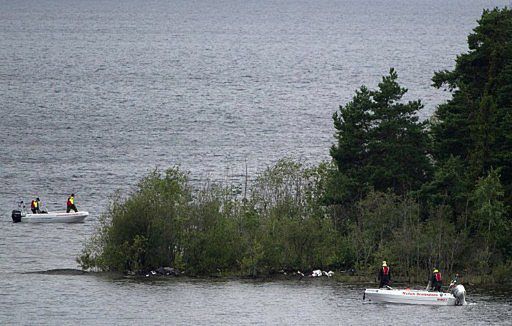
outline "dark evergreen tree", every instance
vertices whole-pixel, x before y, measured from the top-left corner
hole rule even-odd
[[[398,194],[404,194],[411,190],[416,190],[428,179],[431,171],[431,166],[427,153],[427,135],[425,131],[425,123],[418,121],[417,112],[423,107],[420,101],[401,102],[402,97],[408,91],[397,83],[397,73],[391,68],[389,75],[383,77],[376,90],[369,90],[363,86],[345,107],[340,106],[340,111],[333,115],[336,132],[337,144],[333,145],[330,152],[333,159],[337,164],[339,172],[351,181],[347,183],[351,190],[352,197],[359,200],[368,188],[384,191],[391,190]]]
[[[412,101],[405,103],[399,102],[408,90],[401,87],[397,82],[397,74],[392,68],[389,75],[384,77],[379,85],[379,90],[371,92],[374,102],[372,120],[374,125],[370,132],[370,142],[369,151],[371,155],[370,159],[369,174],[371,178],[371,183],[377,191],[391,189],[398,194],[405,194],[412,190],[419,189],[423,183],[429,179],[431,172],[431,163],[427,156],[428,142],[425,122],[420,122],[417,114],[423,107],[420,100]]]
[[[467,228],[468,208],[468,196],[470,188],[465,178],[465,172],[464,163],[457,157],[452,156],[445,162],[439,164],[434,174],[432,181],[424,184],[419,193],[419,197],[423,205],[423,210],[425,214],[432,207],[444,206],[451,209],[451,214],[448,219],[460,230]]]
[[[334,125],[336,132],[337,144],[332,146],[330,153],[342,176],[333,176],[333,180],[343,181],[343,185],[338,185],[345,189],[341,192],[344,196],[326,195],[342,201],[354,201],[360,199],[366,191],[367,184],[366,168],[369,162],[369,135],[372,123],[371,117],[373,102],[371,97],[371,93],[364,85],[356,93],[352,101],[348,103],[345,107],[341,106],[339,112],[333,114]],[[334,192],[335,188],[331,188],[331,192]]]
[[[439,162],[447,161],[452,154],[466,162],[467,178],[474,183],[481,177],[487,175],[492,168],[500,169],[508,204],[512,204],[512,35],[512,12],[509,8],[497,9],[485,10],[474,31],[468,38],[469,52],[457,57],[455,70],[436,73],[433,79],[435,87],[447,86],[453,93],[452,99],[445,104],[439,106],[436,111],[431,130],[434,142],[434,158]]]

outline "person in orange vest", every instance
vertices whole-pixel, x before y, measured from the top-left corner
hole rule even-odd
[[[442,282],[442,276],[438,269],[436,267],[433,271],[430,282],[431,282],[431,288],[435,291],[441,292]]]
[[[391,278],[391,275],[389,266],[387,266],[387,262],[383,260],[382,265],[382,266],[379,271],[379,279],[380,281],[379,288],[381,288],[385,286],[389,286]]]
[[[76,211],[74,212],[78,212],[78,211],[74,203],[74,194],[72,194],[68,197],[67,202],[67,208],[66,212],[68,213],[72,210]]]

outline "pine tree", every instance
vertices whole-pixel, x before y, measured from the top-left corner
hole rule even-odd
[[[467,178],[476,182],[479,178],[487,175],[492,168],[499,168],[501,173],[501,181],[505,188],[508,205],[512,204],[512,35],[512,10],[506,8],[484,11],[478,25],[468,37],[469,52],[457,57],[455,70],[436,73],[433,78],[434,86],[439,87],[447,86],[453,93],[452,99],[437,108],[431,129],[434,142],[434,157],[440,165],[452,155],[465,162],[468,173]]]
[[[427,155],[428,141],[425,122],[419,122],[417,112],[423,108],[420,100],[412,101],[405,103],[399,102],[408,90],[402,87],[397,83],[398,75],[392,68],[389,75],[384,77],[378,86],[379,90],[371,92],[374,102],[372,119],[374,128],[370,131],[370,150],[371,154],[369,172],[371,179],[371,183],[377,191],[391,189],[398,194],[405,194],[410,191],[418,189],[425,182],[429,179],[431,172],[431,165]]]
[[[369,158],[368,148],[369,142],[368,138],[371,127],[371,109],[373,105],[370,92],[364,85],[356,93],[352,101],[348,103],[345,107],[341,106],[339,112],[333,114],[334,125],[336,131],[337,144],[332,146],[330,153],[340,172],[343,177],[336,178],[344,181],[344,186],[348,190],[343,192],[346,196],[346,200],[357,200],[361,198],[365,191],[367,185],[366,180],[365,171]]]
[[[404,194],[411,190],[417,189],[429,178],[431,167],[427,154],[427,135],[425,131],[425,123],[418,121],[417,113],[423,106],[419,100],[402,103],[401,98],[408,91],[397,83],[398,76],[393,68],[388,75],[383,77],[376,90],[369,90],[364,86],[359,89],[351,101],[344,106],[340,106],[340,111],[333,115],[336,132],[337,144],[332,147],[330,153],[337,166],[340,173],[348,178],[352,196],[359,200],[369,188],[384,191],[391,190],[398,194]]]

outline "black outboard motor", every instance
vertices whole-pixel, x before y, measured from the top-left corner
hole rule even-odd
[[[19,210],[13,210],[12,213],[12,219],[14,223],[16,223],[21,222],[22,212]]]

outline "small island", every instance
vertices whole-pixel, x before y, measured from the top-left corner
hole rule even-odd
[[[398,73],[392,68],[374,90],[361,86],[350,101],[333,114],[335,141],[330,151],[332,161],[312,166],[286,159],[262,172],[250,182],[234,185],[217,184],[205,181],[203,185],[191,184],[186,173],[177,168],[152,172],[143,178],[131,194],[115,194],[100,221],[97,231],[89,240],[77,260],[84,270],[110,271],[138,275],[158,270],[164,275],[266,277],[274,275],[298,275],[321,269],[347,279],[373,281],[381,260],[386,260],[392,266],[394,280],[406,282],[425,282],[434,266],[449,276],[459,272],[470,283],[512,282],[512,73],[512,10],[508,8],[484,10],[478,25],[468,37],[469,52],[457,56],[454,70],[436,72],[432,79],[435,87],[451,92],[451,99],[440,105],[428,121],[420,121],[417,112],[423,108],[421,100],[403,101],[407,90],[398,83]]]

